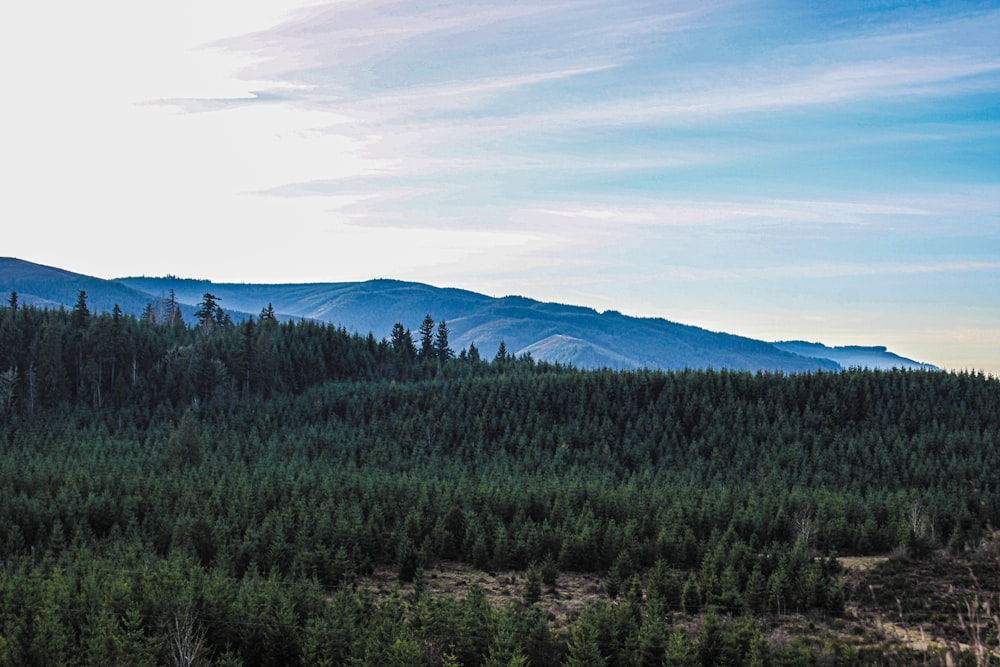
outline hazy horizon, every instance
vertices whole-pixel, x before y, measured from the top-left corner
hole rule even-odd
[[[16,5],[0,9],[0,68],[7,86],[0,164],[6,191],[0,207],[5,229],[1,254],[103,278],[145,274],[252,283],[338,282],[391,278],[650,316],[765,340],[798,339],[832,345],[882,345],[902,356],[948,368],[1000,372],[1000,97],[1000,9],[988,3],[843,2],[819,5],[779,2],[463,2],[424,6],[388,1],[174,3],[157,7],[107,0],[94,4]]]

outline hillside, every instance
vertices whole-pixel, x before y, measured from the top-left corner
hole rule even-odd
[[[1000,512],[995,472],[1000,463],[1000,380],[981,375],[903,370],[784,374],[721,371],[587,371],[520,358],[455,358],[397,335],[385,343],[314,320],[280,322],[269,316],[236,324],[216,312],[184,323],[0,303],[0,610],[0,664],[164,664],[183,642],[205,664],[260,666],[334,664],[425,665],[732,664],[969,664],[974,651],[997,646],[989,610],[998,607],[994,532]],[[539,306],[525,299],[506,303],[524,318]],[[581,340],[555,335],[546,342],[587,347]],[[611,325],[627,317],[604,313]]]
[[[229,308],[250,311],[269,301],[279,313],[342,325],[350,331],[386,336],[396,321],[415,332],[426,314],[447,322],[453,347],[458,351],[474,343],[484,355],[491,355],[503,340],[509,351],[517,355],[531,353],[534,358],[589,368],[637,369],[643,367],[669,369],[716,367],[746,370],[775,370],[794,372],[822,369],[839,370],[840,366],[829,360],[811,358],[779,350],[764,342],[657,319],[633,318],[609,311],[602,314],[590,308],[542,302],[516,296],[494,298],[468,291],[393,280],[377,280],[355,283],[251,285],[159,278],[123,278],[117,282],[142,291],[164,293],[172,288],[182,302],[195,302],[206,291],[211,291]]]
[[[0,420],[0,664],[173,664],[169,652],[186,636],[202,639],[204,664],[281,665],[659,665],[942,664],[950,649],[964,665],[974,649],[962,623],[996,606],[994,553],[985,549],[1000,513],[994,473],[1000,463],[1000,381],[980,375],[914,371],[774,374],[721,371],[583,371],[522,360],[443,359],[363,337],[326,324],[261,321],[205,327],[0,305]],[[986,614],[976,628],[984,643],[997,645]],[[524,659],[496,659],[505,646]]]
[[[630,317],[614,311],[599,312],[586,307],[540,302],[521,296],[491,297],[466,290],[393,280],[338,283],[272,284],[221,283],[173,277],[134,277],[106,280],[10,258],[0,258],[0,292],[17,291],[22,302],[39,306],[72,308],[80,290],[86,290],[91,310],[106,313],[117,303],[125,313],[139,316],[148,305],[160,302],[172,291],[185,317],[190,318],[206,291],[218,296],[223,309],[238,322],[255,315],[270,302],[281,319],[304,319],[334,324],[364,335],[370,332],[378,339],[387,337],[397,321],[415,333],[426,314],[449,325],[451,346],[458,352],[474,343],[484,356],[492,356],[502,340],[512,354],[585,368],[640,369],[727,368],[737,370],[795,372],[839,369],[855,366],[875,368],[920,368],[929,366],[890,353],[884,348],[830,348],[819,344],[766,342],[655,318]]]
[[[818,343],[812,343],[801,341],[784,341],[772,343],[776,348],[795,354],[819,358],[824,358],[834,361],[844,368],[867,368],[875,370],[887,370],[895,368],[921,370],[939,370],[936,366],[907,359],[890,352],[883,346],[843,346],[831,347]]]
[[[0,257],[0,293],[7,295],[16,290],[20,303],[42,307],[56,308],[60,307],[71,308],[76,302],[80,289],[88,292],[88,303],[91,309],[97,311],[110,312],[117,303],[125,312],[138,315],[150,301],[150,295],[117,283],[64,270],[14,259]]]

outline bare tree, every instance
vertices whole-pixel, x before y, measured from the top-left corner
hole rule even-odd
[[[196,620],[191,613],[187,612],[182,617],[177,615],[174,616],[170,640],[171,656],[175,667],[193,667],[198,664],[203,655],[205,637],[204,632],[198,625]]]
[[[14,367],[0,374],[0,416],[6,417],[12,409],[16,392],[17,384],[19,379],[17,370]]]
[[[914,500],[909,505],[906,517],[908,524],[912,531],[914,536],[919,537],[923,537],[926,532],[927,524],[923,508],[919,501]]]
[[[796,512],[793,518],[796,532],[797,540],[801,540],[807,549],[816,532],[816,529],[812,511],[808,504],[804,504]]]
[[[969,573],[975,587],[973,594],[956,606],[959,623],[966,635],[968,642],[968,646],[958,645],[959,650],[971,650],[976,660],[977,667],[993,664],[993,660],[1000,657],[1000,646],[996,645],[1000,632],[1000,613],[997,609],[997,593],[984,590],[971,567]],[[1000,566],[1000,534],[993,530],[991,547],[998,566]],[[954,656],[950,650],[945,659],[948,664],[954,664]]]

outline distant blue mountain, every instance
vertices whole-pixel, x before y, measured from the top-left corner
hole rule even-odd
[[[111,311],[116,303],[126,312],[140,314],[150,300],[150,296],[120,284],[55,268],[10,258],[0,258],[0,294],[4,295],[3,303],[11,292],[17,291],[20,303],[47,308],[71,308],[76,304],[80,289],[88,293],[88,306],[94,311]]]
[[[829,347],[820,343],[812,343],[801,341],[784,341],[772,343],[775,347],[799,355],[828,359],[834,361],[846,369],[850,368],[883,369],[887,370],[892,369],[940,370],[935,366],[905,358],[890,352],[883,346],[845,346]]]
[[[396,321],[416,332],[425,315],[447,322],[452,347],[458,351],[475,344],[484,358],[493,357],[502,340],[510,353],[586,368],[637,369],[727,368],[736,370],[796,372],[843,369],[853,366],[919,368],[934,368],[890,353],[883,348],[831,348],[818,344],[791,342],[775,344],[655,318],[630,317],[614,311],[598,312],[590,308],[537,301],[519,296],[495,298],[465,290],[392,280],[376,280],[350,283],[268,284],[218,283],[172,277],[132,277],[109,281],[9,258],[0,258],[0,293],[18,292],[22,301],[45,307],[73,307],[80,289],[87,290],[89,307],[95,311],[110,311],[116,303],[127,313],[139,316],[148,304],[164,299],[172,291],[188,321],[206,291],[214,294],[236,321],[255,315],[270,303],[282,319],[307,319],[331,323],[362,334],[372,333],[379,339],[387,337]]]

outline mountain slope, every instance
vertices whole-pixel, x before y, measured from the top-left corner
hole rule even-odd
[[[491,301],[475,312],[448,323],[455,333],[454,342],[461,347],[473,341],[484,351],[494,350],[503,339],[508,349],[517,354],[530,351],[536,358],[569,363],[583,367],[605,366],[617,369],[639,368],[643,367],[673,369],[714,367],[744,370],[779,370],[793,372],[822,369],[839,370],[835,362],[805,357],[779,350],[764,342],[654,318],[634,318],[612,311],[600,313],[587,308],[537,302],[521,297],[506,297]]]
[[[132,277],[109,281],[9,258],[0,258],[0,293],[18,292],[22,301],[46,307],[73,307],[80,289],[86,290],[91,311],[110,311],[116,303],[127,313],[139,316],[146,307],[173,292],[188,321],[205,293],[210,291],[237,321],[259,312],[270,303],[283,319],[304,318],[331,323],[361,334],[373,333],[379,339],[387,337],[396,321],[415,332],[426,315],[448,324],[452,349],[462,350],[474,342],[483,358],[491,358],[503,340],[508,351],[518,355],[530,352],[533,358],[589,368],[721,368],[791,372],[838,370],[854,363],[864,349],[868,367],[925,367],[879,348],[835,348],[803,343],[774,344],[655,318],[628,317],[612,310],[600,313],[590,308],[543,302],[517,296],[495,298],[465,290],[392,280],[377,280],[350,283],[266,284],[219,283],[170,277]]]
[[[768,343],[657,319],[633,318],[611,311],[601,314],[590,308],[543,302],[516,296],[494,298],[464,290],[391,280],[375,280],[357,283],[253,285],[161,278],[122,278],[119,283],[149,292],[163,293],[172,289],[180,300],[197,302],[206,290],[220,298],[223,305],[244,311],[258,310],[269,301],[279,313],[329,322],[363,334],[373,332],[378,339],[387,336],[396,321],[416,332],[425,315],[448,322],[452,347],[459,351],[474,342],[484,356],[492,356],[503,340],[510,352],[519,355],[528,351],[538,360],[557,361],[587,368],[606,367],[615,369],[656,368],[673,369],[714,367],[744,370],[776,370],[795,372],[821,369],[839,370],[840,366],[830,360],[807,357],[779,350]]]
[[[865,368],[875,370],[903,369],[924,370],[939,370],[936,366],[911,360],[890,352],[883,346],[843,346],[831,347],[818,343],[811,343],[803,341],[780,341],[772,344],[777,348],[791,353],[818,358],[825,358],[834,361],[844,368]]]
[[[375,280],[357,283],[255,284],[215,283],[210,281],[173,278],[142,278],[120,278],[117,283],[152,294],[166,293],[173,288],[178,299],[186,303],[199,303],[206,291],[220,298],[220,305],[242,312],[257,313],[269,303],[282,315],[334,323],[364,334],[371,332],[380,338],[389,334],[395,322],[402,322],[415,331],[426,314],[431,313],[437,319],[451,320],[489,301],[490,297],[459,289],[438,288],[427,285],[393,280]]]
[[[64,307],[70,309],[76,304],[80,289],[88,293],[88,306],[93,311],[111,311],[116,303],[127,313],[140,314],[150,300],[149,295],[118,283],[12,258],[0,258],[0,293],[6,296],[16,290],[20,303],[50,308]]]

